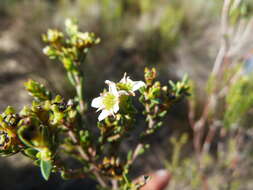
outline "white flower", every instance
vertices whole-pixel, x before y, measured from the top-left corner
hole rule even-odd
[[[43,48],[43,52],[46,56],[47,55],[50,53],[51,48],[49,46],[45,46],[47,47]]]
[[[91,106],[98,109],[97,111],[103,110],[102,111],[99,116],[98,119],[100,121],[111,115],[115,116],[113,115],[119,111],[119,101],[120,93],[117,91],[116,84],[113,82],[106,80],[105,83],[108,84],[109,88],[109,91],[102,94],[98,97],[94,99],[93,100]]]
[[[103,110],[102,111],[99,116],[97,120],[101,121],[107,117],[112,115],[115,116],[115,115],[119,110],[120,98],[123,94],[123,96],[135,95],[134,92],[144,86],[146,84],[142,81],[132,81],[125,73],[122,79],[116,85],[114,82],[107,80],[105,82],[109,87],[109,91],[103,93],[98,97],[92,100],[91,106],[98,109],[96,110],[99,111]]]
[[[146,84],[142,81],[135,81],[131,80],[129,76],[127,76],[126,72],[123,77],[118,84],[117,84],[120,89],[123,90],[124,90],[130,93],[131,95],[135,95],[135,93],[134,92],[142,87],[144,87]]]

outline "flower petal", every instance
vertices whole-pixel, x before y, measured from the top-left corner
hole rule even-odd
[[[132,91],[135,91],[142,87],[146,85],[143,81],[134,81],[133,87]]]
[[[113,108],[113,112],[116,113],[119,111],[119,105],[120,104],[116,103]]]
[[[120,83],[125,83],[123,84],[127,83],[127,73],[125,72],[123,77],[120,81]]]
[[[102,97],[96,97],[98,98],[94,98],[92,101],[91,106],[95,108],[99,108],[102,107],[102,99],[103,101]]]
[[[107,110],[103,110],[100,114],[98,118],[99,121],[101,121],[110,115],[111,115],[111,112]]]
[[[118,96],[119,96],[116,86],[116,84],[114,82],[107,80],[106,79],[105,83],[108,84],[109,88],[109,93],[110,91],[113,95]]]
[[[126,78],[126,82],[125,83],[133,84],[134,83],[133,79],[132,81],[128,75]]]
[[[118,92],[119,96],[124,95],[129,95],[129,93],[127,91],[123,90],[119,90]]]

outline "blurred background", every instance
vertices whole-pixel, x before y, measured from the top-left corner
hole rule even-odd
[[[117,81],[126,72],[135,80],[143,80],[143,71],[145,67],[153,67],[157,68],[160,80],[165,83],[169,80],[180,80],[186,72],[195,84],[197,100],[197,113],[205,100],[207,82],[220,46],[220,28],[221,14],[223,1],[217,0],[136,0],[0,0],[0,110],[3,111],[6,106],[11,105],[18,110],[24,105],[29,104],[31,100],[24,89],[23,84],[29,77],[41,82],[57,93],[69,98],[75,93],[68,83],[61,65],[53,63],[41,52],[44,46],[40,36],[50,28],[63,29],[65,18],[73,18],[78,20],[81,31],[95,32],[101,39],[101,43],[90,52],[84,69],[86,86],[86,97],[89,101],[98,94],[104,86],[105,79]],[[63,181],[55,174],[47,183],[41,178],[39,169],[32,165],[29,160],[18,155],[9,158],[0,158],[0,166],[1,190],[8,190],[71,189],[92,189],[94,183],[87,180],[79,180]],[[192,132],[188,121],[187,102],[183,101],[173,107],[167,119],[166,125],[152,140],[154,147],[150,150],[149,155],[138,160],[137,165],[145,162],[143,171],[147,172],[165,167],[174,151],[169,139],[173,137],[180,137],[184,132],[191,140]],[[176,177],[170,189],[205,189],[197,185],[200,183],[194,176],[194,164],[189,163],[184,169],[188,170],[192,173],[183,177],[192,183],[183,187],[177,186]],[[213,174],[211,183],[218,184],[214,189],[232,189],[218,186],[231,178],[225,180],[223,174],[227,175],[221,167]],[[241,58],[245,57],[250,58],[253,45],[252,35],[248,36],[245,45],[239,48],[239,54]],[[252,171],[247,172],[248,181],[246,187],[245,182],[238,181],[239,186],[233,185],[234,189],[253,189],[250,178]],[[191,158],[192,144],[189,140],[182,156]],[[252,170],[252,164],[249,158],[248,170]],[[249,33],[253,34],[252,27]]]

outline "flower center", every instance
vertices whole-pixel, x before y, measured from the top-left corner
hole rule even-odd
[[[106,110],[110,110],[113,109],[114,105],[117,103],[117,97],[111,93],[107,93],[103,98],[103,105],[104,105]]]
[[[133,85],[130,83],[118,83],[117,85],[120,90],[131,91],[133,89]]]

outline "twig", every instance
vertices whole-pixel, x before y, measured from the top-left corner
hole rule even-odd
[[[136,148],[135,149],[134,153],[133,154],[132,161],[133,163],[138,156],[140,151],[143,147],[143,144],[138,144]]]
[[[107,187],[107,184],[106,183],[99,173],[98,173],[96,164],[92,163],[92,160],[89,157],[84,151],[82,147],[79,142],[78,138],[76,138],[75,134],[71,129],[68,133],[73,142],[76,144],[75,146],[80,155],[84,160],[89,161],[91,162],[91,166],[93,167],[93,173],[101,186],[103,187]]]
[[[142,144],[138,144],[135,149],[133,153],[132,158],[129,160],[128,161],[127,165],[129,165],[133,163],[136,159],[138,156],[140,151],[143,147],[145,145]]]
[[[193,131],[194,127],[195,119],[195,108],[193,100],[189,100],[188,102],[188,106],[189,110],[188,113],[188,117],[189,123]]]
[[[222,8],[221,25],[221,34],[222,38],[221,41],[221,45],[217,56],[213,67],[212,73],[211,73],[213,77],[217,76],[218,72],[219,72],[225,56],[227,54],[229,42],[228,41],[229,34],[228,33],[228,20],[229,12],[231,1],[232,0],[224,0],[223,9]]]
[[[249,38],[252,34],[253,26],[253,18],[248,22],[247,22],[244,30],[238,34],[238,44],[236,44],[232,46],[231,47],[228,53],[228,56],[231,57],[235,56],[241,52],[238,52],[242,49],[245,44],[246,43],[247,43]]]
[[[228,23],[230,6],[231,4],[231,0],[224,0],[221,19],[221,45],[214,64],[211,74],[212,77],[216,77],[220,74],[222,65],[224,62],[225,58],[226,58],[229,47],[229,43],[228,39],[229,35],[229,28]],[[199,119],[195,122],[190,121],[194,132],[194,148],[197,154],[198,159],[200,159],[200,157],[202,150],[201,145],[201,141],[204,135],[204,127],[206,123],[211,109],[215,106],[217,102],[217,98],[218,98],[216,94],[218,89],[214,89],[207,100],[203,110],[202,114]]]
[[[85,110],[85,107],[83,97],[83,77],[77,75],[73,75],[75,76],[76,86],[76,90],[79,102],[80,107],[80,111],[82,118]]]
[[[217,130],[217,128],[222,124],[218,121],[216,121],[213,123],[214,124],[210,126],[209,129],[208,133],[203,146],[203,152],[209,152],[211,143],[214,137]]]
[[[104,187],[108,187],[108,186],[104,180],[99,173],[95,170],[94,169],[93,173],[101,186]]]
[[[197,154],[198,158],[200,158],[201,150],[201,141],[203,137],[204,133],[204,127],[208,118],[208,113],[209,115],[211,104],[212,106],[213,102],[212,94],[207,101],[207,103],[206,103],[203,111],[201,116],[199,120],[195,122],[193,126],[194,136],[194,148]]]
[[[112,190],[118,190],[118,182],[119,181],[115,180],[110,181],[112,182]]]

